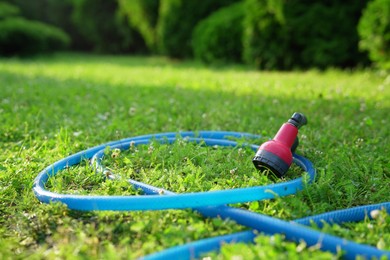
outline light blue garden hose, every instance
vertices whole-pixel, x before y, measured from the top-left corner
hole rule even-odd
[[[323,221],[340,224],[344,222],[359,221],[370,216],[369,212],[376,209],[384,209],[390,213],[390,202],[373,205],[364,206],[322,214],[289,222],[245,210],[229,207],[224,204],[236,203],[268,199],[293,194],[304,188],[304,182],[302,177],[286,182],[263,186],[215,191],[178,194],[156,187],[133,180],[128,180],[131,185],[144,191],[145,196],[92,196],[59,194],[45,190],[45,184],[48,179],[67,167],[78,164],[84,160],[90,159],[98,171],[104,171],[101,162],[106,147],[122,149],[129,149],[130,145],[147,144],[154,140],[166,143],[173,143],[178,137],[183,138],[191,142],[198,142],[211,146],[217,145],[234,147],[238,145],[233,139],[242,138],[259,138],[259,136],[246,133],[213,131],[201,131],[197,132],[165,133],[140,136],[107,143],[80,152],[63,159],[48,167],[38,174],[34,182],[33,189],[36,196],[40,201],[47,203],[57,201],[64,203],[71,209],[78,210],[155,210],[192,208],[207,217],[220,217],[224,219],[231,219],[242,225],[252,228],[253,230],[202,240],[176,247],[144,257],[147,259],[165,259],[169,258],[182,259],[196,258],[209,251],[218,250],[223,242],[252,242],[255,236],[254,230],[267,234],[283,233],[288,240],[299,242],[304,240],[308,246],[318,245],[323,250],[335,253],[342,249],[346,258],[353,259],[359,255],[370,257],[378,257],[385,256],[390,259],[390,252],[378,249],[371,246],[360,244],[314,230],[305,226],[313,222],[321,226]],[[315,179],[315,169],[309,160],[301,156],[294,154],[294,162],[308,173],[309,183]],[[254,151],[258,150],[258,145],[248,144]],[[110,173],[107,177],[115,179],[120,177]]]

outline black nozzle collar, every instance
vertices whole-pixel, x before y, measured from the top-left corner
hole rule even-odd
[[[287,122],[293,125],[299,129],[302,126],[307,124],[307,120],[305,116],[301,113],[295,112]]]
[[[288,170],[289,169],[289,165],[285,162],[278,156],[270,152],[263,150],[257,152],[255,156],[252,160],[253,163],[257,169],[263,171],[268,169],[278,177],[280,178],[284,176]]]

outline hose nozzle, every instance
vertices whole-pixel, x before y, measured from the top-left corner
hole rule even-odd
[[[255,156],[252,161],[257,169],[261,170],[268,169],[272,171],[276,176],[281,177],[285,175],[291,164],[293,159],[292,155],[292,151],[296,151],[295,150],[298,144],[298,139],[297,137],[299,128],[307,123],[307,119],[303,114],[299,113],[294,113],[291,117],[286,123],[282,125],[278,132],[275,136],[274,139],[264,143],[260,146]]]
[[[288,123],[292,124],[299,129],[302,126],[307,124],[307,120],[305,116],[301,113],[295,112],[288,121]]]

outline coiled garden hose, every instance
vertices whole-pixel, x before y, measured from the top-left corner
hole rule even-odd
[[[286,221],[245,210],[226,206],[227,204],[269,199],[293,194],[304,188],[305,182],[302,177],[290,181],[264,186],[213,191],[176,194],[170,191],[129,179],[128,182],[136,188],[144,190],[145,196],[98,196],[59,194],[46,190],[45,185],[49,178],[54,176],[62,170],[71,166],[90,159],[98,171],[105,172],[104,168],[101,164],[105,148],[126,150],[132,145],[148,144],[153,140],[165,143],[171,143],[180,138],[184,138],[190,142],[196,142],[211,146],[222,146],[235,147],[239,144],[231,139],[238,138],[259,138],[259,136],[247,133],[214,131],[201,131],[197,132],[164,133],[138,136],[107,143],[79,152],[54,163],[40,172],[34,181],[33,190],[37,198],[43,203],[60,202],[66,204],[69,209],[86,211],[95,210],[154,210],[191,208],[199,212],[206,217],[219,217],[223,219],[230,219],[253,230],[197,241],[184,245],[172,248],[144,257],[144,259],[187,259],[196,258],[209,251],[218,250],[223,242],[252,242],[257,233],[261,233],[271,235],[280,233],[284,234],[287,240],[298,242],[303,241],[309,246],[317,245],[321,250],[337,253],[340,249],[344,251],[344,258],[353,259],[359,256],[380,258],[384,256],[390,259],[390,252],[367,245],[357,243],[311,229],[307,225],[314,223],[320,226],[325,222],[340,224],[346,222],[360,221],[367,217],[371,217],[369,213],[373,210],[379,210],[384,209],[390,213],[390,202],[363,206],[331,212],[292,221]],[[315,169],[309,160],[294,153],[293,158],[294,162],[307,173],[309,183],[315,179]],[[247,144],[254,151],[258,150],[259,145]],[[119,177],[110,172],[107,177],[114,180]]]

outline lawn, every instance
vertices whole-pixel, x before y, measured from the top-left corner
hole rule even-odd
[[[161,132],[188,130],[220,130],[248,132],[262,135],[258,143],[272,137],[293,112],[300,111],[306,115],[309,123],[300,129],[300,146],[297,151],[311,160],[317,169],[318,177],[314,183],[295,195],[268,201],[242,203],[235,206],[289,220],[337,209],[390,201],[390,120],[390,76],[380,72],[367,70],[345,71],[330,69],[325,71],[269,72],[257,71],[241,66],[206,67],[198,63],[173,61],[158,57],[119,57],[65,53],[34,59],[0,59],[0,234],[0,259],[27,258],[31,259],[76,258],[136,258],[182,243],[234,232],[246,229],[230,221],[204,218],[192,210],[173,210],[137,212],[84,212],[72,211],[60,204],[41,204],[32,193],[32,181],[41,170],[63,157],[102,143],[132,136]],[[159,145],[140,147],[138,151],[126,151],[105,162],[119,173],[177,192],[201,191],[263,185],[272,182],[251,166],[252,152],[245,149],[215,149],[179,143],[172,146]],[[277,255],[282,259],[318,257],[331,258],[331,254],[283,240],[282,234],[273,237],[259,236],[254,245],[239,244],[225,246],[219,254],[212,254],[213,258],[271,258]],[[94,173],[87,163],[67,170],[50,180],[48,187],[53,191],[84,194],[132,194],[136,193],[126,183],[109,181]],[[341,226],[327,225],[322,230],[356,241],[390,250],[390,217],[383,212],[376,220]],[[299,170],[291,169],[295,176]]]

